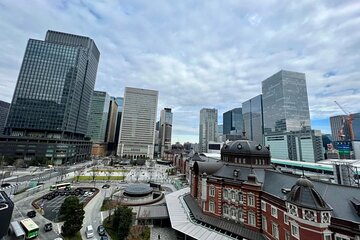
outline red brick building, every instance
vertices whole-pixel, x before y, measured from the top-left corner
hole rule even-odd
[[[232,238],[237,239],[314,240],[360,240],[360,188],[348,187],[320,181],[311,181],[305,178],[276,171],[270,164],[270,152],[268,148],[247,140],[239,140],[225,144],[221,151],[221,161],[215,162],[207,162],[195,161],[191,169],[190,180],[190,194],[184,197],[185,201],[189,208],[195,221],[199,224]]]

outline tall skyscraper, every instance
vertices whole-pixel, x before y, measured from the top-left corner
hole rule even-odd
[[[94,91],[93,94],[90,110],[89,124],[88,125],[87,136],[90,137],[92,142],[95,143],[104,143],[106,139],[105,138],[107,127],[109,111],[110,101],[110,97],[106,92],[100,91]]]
[[[261,144],[265,143],[264,142],[263,121],[263,112],[262,99],[262,95],[258,95],[258,96],[252,98],[242,103],[242,112],[245,130],[246,136],[249,140],[255,141]]]
[[[173,113],[171,112],[171,108],[163,108],[165,109],[161,110],[160,117],[160,130],[159,128],[160,149],[161,157],[165,156],[164,155],[164,151],[171,150],[171,141],[172,129]]]
[[[199,135],[199,151],[202,152],[207,152],[208,150],[208,145],[210,141],[216,141],[217,134],[218,120],[218,113],[217,109],[213,109],[203,108],[200,112],[200,116]]]
[[[334,116],[330,117],[330,124],[332,135],[333,141],[349,141],[351,140],[349,123],[348,118],[348,116],[344,115],[336,115],[338,116]]]
[[[117,104],[118,107],[117,110],[116,126],[115,131],[115,137],[114,141],[116,145],[116,149],[119,141],[120,128],[121,124],[122,115],[123,107],[123,101],[124,101],[123,97],[116,97],[115,100]]]
[[[6,122],[7,117],[10,107],[10,103],[5,102],[0,100],[0,135],[3,135]]]
[[[354,138],[353,140],[356,141],[360,141],[360,113],[355,113],[350,115],[352,115],[352,127]]]
[[[45,157],[61,161],[66,161],[83,158],[89,156],[87,143],[82,143],[86,149],[74,148],[73,142],[65,144],[65,139],[78,140],[83,140],[86,133],[91,99],[95,83],[100,53],[93,40],[87,37],[52,31],[47,31],[45,41],[30,39],[27,45],[9,113],[5,131],[7,135],[17,137],[25,137],[46,139],[61,139],[62,145],[54,140],[47,142],[52,149],[41,148],[29,151],[25,150],[18,154],[6,150],[6,154],[26,159],[31,159],[35,157]],[[58,151],[54,148],[63,148]]]
[[[281,132],[298,131],[304,129],[310,130],[310,118],[308,101],[306,85],[305,74],[296,72],[282,70],[262,82],[263,117],[264,119],[264,131],[265,135],[276,132]]]
[[[122,119],[121,122],[117,155],[122,156],[140,158],[148,158],[152,159],[154,154],[155,128],[158,97],[158,91],[125,87],[124,100]]]
[[[243,131],[243,123],[242,108],[235,108],[231,110],[224,113],[223,114],[223,134],[241,134]]]
[[[110,101],[108,119],[105,140],[106,142],[110,143],[114,143],[115,139],[116,124],[117,120],[118,110],[118,105],[116,100],[115,97],[110,97]]]

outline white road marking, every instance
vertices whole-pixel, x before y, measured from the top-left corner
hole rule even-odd
[[[101,224],[103,221],[103,214],[104,213],[100,212],[101,218]]]

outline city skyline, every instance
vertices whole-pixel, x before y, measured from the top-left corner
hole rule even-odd
[[[0,45],[3,56],[0,62],[0,100],[11,102],[28,38],[41,39],[48,29],[92,37],[102,54],[95,89],[108,92],[112,96],[121,98],[125,87],[147,88],[159,91],[158,120],[160,115],[159,111],[165,107],[171,108],[174,115],[172,142],[198,141],[199,110],[203,108],[218,108],[218,124],[222,123],[221,114],[236,107],[241,107],[242,102],[261,94],[261,82],[282,69],[305,73],[307,77],[307,86],[309,101],[311,123],[312,129],[320,129],[324,133],[330,133],[329,116],[344,114],[334,103],[336,99],[348,112],[355,113],[360,111],[360,100],[358,79],[360,72],[353,63],[360,60],[355,50],[360,37],[352,28],[357,25],[360,3],[352,1],[338,3],[321,1],[292,3],[287,5],[278,1],[253,4],[249,2],[235,3],[225,2],[199,3],[195,4],[185,1],[175,3],[153,2],[152,4],[127,2],[117,3],[81,3],[76,1],[46,2],[35,2],[24,9],[24,1],[3,1],[0,5],[1,32]]]

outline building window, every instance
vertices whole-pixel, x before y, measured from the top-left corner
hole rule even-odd
[[[226,189],[224,189],[224,199],[227,199],[228,197],[228,190]]]
[[[261,210],[265,212],[266,212],[266,202],[262,200],[261,201]]]
[[[267,220],[265,216],[262,216],[262,229],[265,231],[267,231]]]
[[[210,201],[209,206],[209,212],[210,212],[214,213],[215,211],[215,205],[213,201]]]
[[[290,236],[289,232],[287,231],[285,231],[285,240],[290,240],[291,239]]]
[[[229,210],[228,206],[224,206],[223,209],[223,214],[226,216],[230,215],[229,214]]]
[[[275,239],[279,239],[279,231],[278,226],[277,224],[273,222],[272,225],[272,235]]]
[[[322,212],[321,215],[321,222],[324,223],[330,223],[330,219],[331,217],[329,212]]]
[[[238,211],[238,217],[239,221],[243,222],[244,221],[243,216],[243,211],[244,210],[240,209]]]
[[[299,227],[296,225],[291,224],[291,235],[296,238],[298,239],[299,237]]]
[[[344,235],[336,234],[335,236],[335,240],[350,240],[350,237]]]
[[[232,208],[231,211],[231,215],[232,219],[237,219],[236,213],[236,209]]]
[[[332,234],[324,234],[324,240],[332,240],[331,235]]]
[[[240,203],[244,202],[243,201],[243,193],[241,192],[239,192],[238,195]]]
[[[215,195],[215,187],[212,186],[210,187],[209,196],[214,197]]]
[[[248,204],[246,205],[254,207],[255,205],[255,196],[254,195],[250,193],[248,196]]]
[[[273,206],[271,206],[271,216],[274,216],[272,217],[277,218],[278,216],[277,208]]]
[[[297,217],[298,215],[298,211],[296,206],[291,204],[289,204],[288,207],[288,212],[292,215]]]
[[[256,220],[255,213],[251,211],[248,213],[248,224],[254,226],[256,226]]]
[[[316,222],[316,216],[315,212],[311,210],[307,210],[305,209],[303,213],[303,217],[304,219],[309,221]]]
[[[289,218],[287,214],[284,214],[284,223],[288,225],[289,223]]]
[[[232,201],[235,201],[236,199],[236,192],[235,191],[231,191],[231,197]]]

